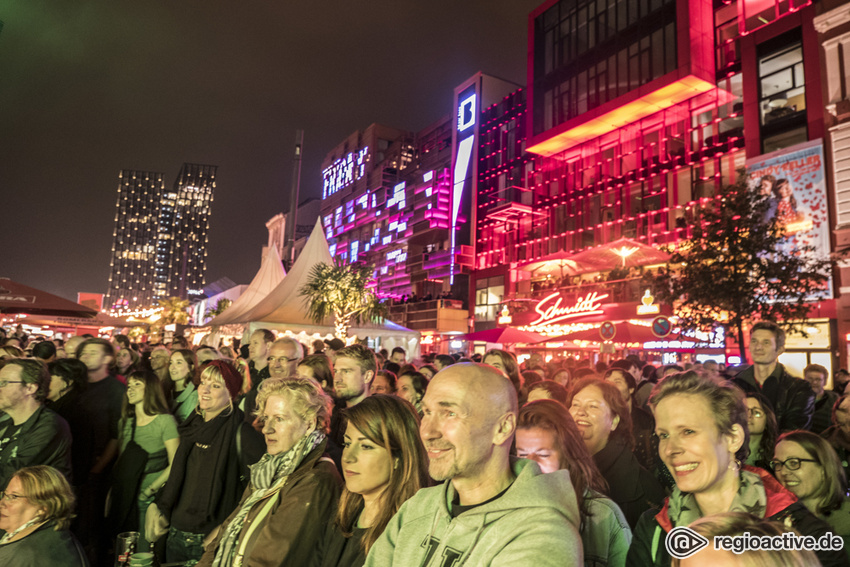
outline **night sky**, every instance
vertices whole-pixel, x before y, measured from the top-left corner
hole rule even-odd
[[[0,162],[0,195],[3,243],[0,253],[0,275],[75,300],[77,291],[104,293],[107,289],[118,176],[121,168],[163,172],[170,189],[183,161],[219,165],[208,247],[207,284],[226,276],[238,283],[249,283],[259,266],[261,250],[267,239],[266,220],[288,208],[295,129],[305,129],[301,197],[320,197],[322,158],[352,132],[376,122],[416,132],[450,113],[453,88],[478,71],[526,84],[527,16],[543,0],[243,1],[166,0],[134,2],[123,0],[0,0]]]

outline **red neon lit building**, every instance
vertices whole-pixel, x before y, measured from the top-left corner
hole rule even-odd
[[[494,327],[507,299],[514,325],[538,315],[533,307],[559,290],[565,307],[594,290],[607,295],[602,312],[568,321],[593,326],[613,318],[653,319],[654,314],[637,315],[645,292],[629,274],[598,270],[591,276],[617,280],[613,285],[602,285],[575,274],[567,263],[570,255],[622,241],[627,249],[671,244],[686,236],[697,206],[734,178],[736,170],[769,153],[818,146],[825,133],[817,33],[814,27],[815,7],[810,0],[741,0],[734,2],[689,0],[549,0],[529,16],[528,86],[482,109],[477,183],[474,306],[476,331]],[[797,371],[811,361],[833,367],[829,343],[836,344],[835,303],[831,293],[813,305],[818,338],[805,341],[790,336],[787,362]],[[723,353],[721,336],[715,349],[711,353]]]

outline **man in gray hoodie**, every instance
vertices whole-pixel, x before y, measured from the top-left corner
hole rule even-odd
[[[420,435],[428,452],[430,475],[437,481],[449,480],[441,486],[423,489],[402,505],[368,555],[365,567],[405,566],[422,567],[447,567],[501,565],[533,565],[537,567],[579,565],[583,563],[582,549],[578,531],[580,520],[574,491],[567,470],[542,474],[536,462],[510,457],[518,410],[516,392],[506,376],[491,366],[473,363],[460,363],[448,367],[434,376],[423,399],[424,416],[420,428]]]

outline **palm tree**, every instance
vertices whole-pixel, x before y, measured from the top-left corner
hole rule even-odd
[[[386,307],[373,292],[374,282],[372,275],[373,268],[366,265],[344,265],[338,262],[334,265],[323,263],[315,265],[310,274],[308,282],[301,288],[300,293],[308,301],[308,316],[319,325],[330,315],[334,315],[335,336],[343,341],[347,339],[352,320],[359,322],[365,320],[372,322],[381,322],[386,312]]]
[[[233,302],[229,299],[223,298],[218,300],[215,307],[207,309],[205,313],[205,318],[209,319],[214,318],[223,313]]]
[[[170,298],[157,300],[162,310],[159,321],[163,325],[175,323],[184,325],[189,323],[189,313],[186,311],[190,304],[188,300],[177,298],[179,297],[170,297]]]

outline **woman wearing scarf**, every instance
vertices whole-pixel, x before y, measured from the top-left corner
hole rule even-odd
[[[236,507],[248,480],[248,465],[257,462],[264,449],[259,435],[244,419],[244,415],[232,402],[239,394],[243,379],[231,364],[221,359],[209,363],[202,372],[198,389],[198,407],[178,428],[180,441],[167,482],[147,512],[146,523],[147,539],[152,542],[167,533],[166,562],[183,562],[200,559],[203,552],[203,541]]]
[[[308,379],[268,379],[260,385],[257,403],[268,452],[251,468],[250,484],[238,506],[222,525],[197,565],[219,567],[239,567],[243,565],[305,565],[309,563],[321,540],[326,525],[333,520],[342,484],[335,466],[325,454],[332,402],[316,381]]]
[[[794,528],[800,535],[819,537],[831,530],[827,524],[816,517],[771,475],[762,469],[742,464],[746,459],[749,449],[747,420],[748,414],[743,392],[730,382],[718,380],[689,371],[668,376],[654,387],[650,399],[656,420],[660,456],[675,478],[676,486],[660,511],[648,510],[639,520],[627,558],[627,566],[671,566],[671,557],[665,546],[666,535],[675,527],[687,526],[703,517],[729,512],[742,512],[761,518],[778,521],[787,528]],[[824,566],[847,565],[847,559],[842,550],[815,552]]]

